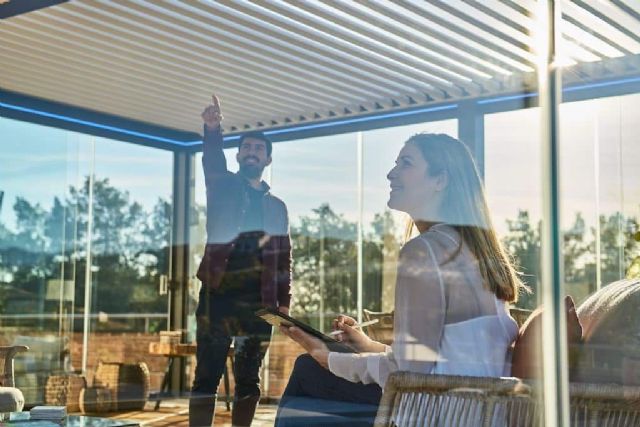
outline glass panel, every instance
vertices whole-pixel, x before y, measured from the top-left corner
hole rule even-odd
[[[187,342],[194,342],[196,338],[196,329],[195,312],[198,302],[198,297],[202,283],[197,279],[196,274],[204,253],[205,245],[207,241],[206,220],[206,189],[204,175],[202,165],[202,151],[194,154],[195,177],[194,188],[194,204],[191,214],[189,232],[189,267],[190,277],[187,304]],[[237,149],[233,148],[224,150],[225,156],[229,170],[234,173],[238,171],[238,166],[235,156]]]
[[[97,368],[100,361],[134,364],[144,360],[150,371],[150,387],[153,392],[160,387],[166,365],[165,359],[149,356],[149,343],[160,339],[160,332],[168,330],[170,288],[169,283],[172,241],[172,182],[173,156],[171,152],[100,138],[95,138],[95,170],[91,197],[93,201],[92,241],[91,298],[90,304],[91,320],[89,340],[86,344],[88,375]]]
[[[330,330],[331,321],[338,313],[354,313],[357,306],[357,238],[358,204],[356,135],[352,133],[339,135],[285,142],[276,145],[274,152],[272,183],[274,193],[286,201],[290,219],[293,250],[293,296],[292,313],[323,331]]]
[[[16,358],[16,380],[29,405],[54,402],[47,395],[47,379],[53,375],[69,375],[79,373],[92,376],[99,360],[129,362],[147,361],[151,369],[151,386],[158,388],[165,365],[161,359],[148,359],[148,342],[157,339],[158,332],[167,328],[168,306],[167,294],[159,294],[160,278],[167,275],[170,260],[172,153],[6,119],[0,119],[0,132],[3,136],[0,176],[2,199],[0,210],[0,304],[2,331],[0,338],[2,345],[21,344],[29,346],[30,350]],[[88,253],[92,262],[88,275],[86,269]]]
[[[639,366],[640,338],[637,333],[640,326],[640,288],[638,264],[640,253],[639,214],[640,186],[640,154],[634,131],[639,119],[640,94],[630,94],[561,104],[560,114],[562,182],[561,199],[563,203],[562,224],[564,235],[564,258],[566,291],[577,301],[578,315],[583,327],[583,346],[570,348],[570,379],[586,383],[608,383],[620,385],[640,385]],[[596,88],[588,90],[592,98],[601,92]]]
[[[74,317],[77,312],[77,302],[82,300],[82,288],[77,285],[83,278],[85,252],[81,237],[86,231],[86,222],[81,221],[75,201],[71,200],[70,188],[80,188],[83,176],[89,173],[91,152],[85,138],[78,134],[12,120],[0,118],[0,131],[3,141],[0,151],[0,194],[0,320],[0,341],[2,345],[28,345],[31,351],[16,358],[16,383],[23,392],[27,404],[43,403],[45,398],[44,387],[48,376],[53,373],[68,372],[81,367],[81,362],[74,352]]]
[[[387,208],[389,196],[389,182],[386,175],[391,169],[401,148],[409,137],[421,132],[442,133],[457,137],[458,129],[456,120],[441,121],[394,127],[363,132],[363,223],[364,247],[363,308],[375,312],[391,313],[394,307],[394,301],[398,250],[405,241],[405,233],[409,219],[406,214]],[[357,317],[357,312],[351,314]]]
[[[517,307],[526,310],[534,310],[540,303],[540,230],[542,186],[541,174],[540,123],[541,113],[539,108],[529,108],[485,115],[484,119],[485,137],[485,181],[488,204],[493,217],[495,227],[505,247],[519,269],[523,281],[532,292],[522,292]]]

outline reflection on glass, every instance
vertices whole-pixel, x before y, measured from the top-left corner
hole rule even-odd
[[[375,312],[391,312],[394,304],[394,289],[396,277],[396,265],[399,248],[403,244],[408,220],[406,214],[388,209],[386,205],[389,189],[389,185],[386,174],[391,168],[398,152],[409,137],[419,132],[442,133],[455,137],[457,136],[457,120],[447,120],[405,126],[401,126],[363,132],[363,197],[364,201],[363,230],[364,237],[363,308]],[[358,313],[350,313],[356,317]]]
[[[640,153],[636,139],[630,131],[640,119],[637,108],[640,98],[637,94],[561,104],[561,158],[563,187],[560,196],[563,203],[564,260],[566,290],[579,303],[577,311],[582,327],[582,345],[569,350],[569,380],[586,383],[640,385],[639,365],[637,357],[640,339],[637,333],[640,320],[640,283],[637,276],[640,245],[638,239],[640,204],[639,171]]]
[[[540,172],[540,112],[538,108],[530,108],[486,115],[484,119],[485,139],[485,181],[487,198],[496,229],[507,251],[521,272],[522,280],[532,292],[522,294],[518,304],[520,308],[532,310],[540,304],[540,234],[542,182]]]
[[[336,396],[350,395],[348,402],[354,407],[339,414],[349,420],[355,419],[355,411],[367,420],[372,420],[383,389],[390,375],[396,372],[466,376],[498,377],[510,374],[511,366],[507,357],[518,333],[518,326],[507,310],[509,303],[517,300],[521,283],[493,229],[480,178],[468,148],[459,140],[444,134],[419,133],[408,138],[397,155],[393,166],[386,175],[390,185],[387,205],[391,208],[409,215],[419,234],[404,244],[398,258],[395,292],[393,341],[390,346],[372,339],[356,328],[356,319],[342,315],[333,322],[341,332],[340,339],[351,351],[337,351],[299,329],[286,333],[308,352],[297,359],[279,408],[276,425],[288,425],[296,416],[296,411],[315,411],[328,419],[336,416],[335,411],[318,401],[334,400],[333,405],[341,406]],[[452,397],[455,406],[464,399]]]
[[[292,312],[322,330],[330,328],[330,322],[337,313],[353,311],[357,304],[357,231],[358,205],[356,138],[355,133],[278,143],[275,147],[271,181],[287,204],[290,218],[293,255]]]
[[[163,172],[171,169],[171,157],[169,153],[108,140],[101,140],[74,133],[0,118],[0,131],[5,142],[0,150],[3,166],[0,170],[3,196],[0,211],[0,261],[2,344],[20,344],[30,346],[30,351],[16,358],[17,381],[29,404],[44,403],[46,379],[50,375],[72,373],[84,367],[90,371],[94,369],[99,357],[95,349],[112,349],[100,356],[117,359],[129,340],[127,335],[152,334],[166,328],[167,308],[166,296],[158,295],[159,276],[167,273],[171,231],[171,176]],[[132,353],[145,354],[147,349],[142,342],[129,348]],[[85,293],[87,282],[92,289],[89,305],[85,305]],[[84,315],[88,319],[90,336],[84,336]],[[92,262],[90,270],[86,275],[86,260],[90,250]]]

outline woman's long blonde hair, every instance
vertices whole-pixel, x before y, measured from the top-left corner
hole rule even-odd
[[[440,213],[440,219],[457,230],[466,244],[477,259],[485,287],[490,290],[500,299],[510,302],[516,302],[520,291],[524,287],[508,255],[501,244],[493,227],[482,184],[474,161],[466,145],[460,141],[445,134],[419,133],[406,140],[406,144],[414,144],[421,152],[428,166],[428,172],[431,177],[446,173],[448,181]]]

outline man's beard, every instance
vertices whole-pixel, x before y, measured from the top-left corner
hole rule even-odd
[[[239,171],[241,175],[248,179],[256,179],[260,177],[264,169],[265,168],[257,165],[251,165],[242,163],[240,166]]]

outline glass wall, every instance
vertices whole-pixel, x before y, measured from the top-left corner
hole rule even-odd
[[[562,226],[565,231],[565,275],[571,291],[581,300],[591,293],[610,283],[625,277],[639,250],[635,237],[638,227],[640,193],[637,184],[640,180],[639,164],[640,160],[638,145],[631,130],[640,118],[636,108],[640,103],[640,95],[628,95],[564,104],[561,108],[561,126],[563,178],[563,201],[566,207],[563,212]]]
[[[152,388],[158,389],[165,362],[148,356],[147,347],[167,325],[168,296],[158,291],[169,270],[172,220],[172,153],[5,119],[0,119],[1,132],[8,137],[2,151],[0,223],[1,343],[26,343],[33,349],[26,358],[18,358],[19,384],[32,404],[43,401],[46,378],[53,372],[92,372],[99,360],[146,360],[152,369]],[[458,136],[460,118],[278,143],[274,145],[273,164],[264,174],[274,193],[288,205],[293,247],[294,272],[292,314],[326,331],[336,313],[360,316],[359,308],[386,313],[393,311],[398,249],[404,244],[407,217],[386,207],[389,194],[387,174],[406,138],[421,131]],[[638,278],[640,251],[638,217],[640,213],[640,156],[634,134],[640,94],[564,102],[560,107],[561,226],[565,293],[573,297],[585,332],[589,324],[589,302],[598,291],[620,286],[620,278]],[[540,144],[541,112],[537,106],[482,114],[483,125],[484,181],[490,209],[498,234],[532,292],[521,295],[517,308],[532,310],[542,301],[541,257],[543,212]],[[600,353],[588,346],[585,353],[569,352],[570,381],[633,381],[638,358],[631,353],[636,343],[637,303],[630,302],[623,319],[612,320],[627,337],[591,332],[583,337],[588,342],[597,336]],[[195,154],[195,203],[191,215],[189,301],[186,315],[190,316],[188,341],[195,339],[193,314],[200,284],[194,273],[204,251],[206,204],[200,154]],[[264,393],[273,398],[280,396],[300,348],[276,332],[263,373]],[[236,171],[235,148],[224,150],[231,170]]]
[[[621,95],[561,104],[559,112],[560,116],[561,216],[562,242],[565,291],[576,301],[578,317],[582,325],[581,345],[569,344],[569,380],[574,382],[636,386],[640,385],[638,350],[640,343],[638,332],[640,324],[638,291],[640,275],[637,267],[640,253],[639,215],[640,203],[640,153],[635,132],[639,118],[640,95]],[[567,323],[568,338],[571,343],[572,330]]]
[[[293,293],[292,313],[303,318],[321,330],[329,329],[331,321],[337,313],[354,311],[357,304],[357,241],[358,195],[356,134],[348,133],[340,135],[286,142],[276,145],[273,156],[271,179],[273,193],[286,202],[289,214],[293,252]]]
[[[478,2],[443,2],[437,17],[424,5],[409,9],[393,2],[368,12],[362,2],[341,8],[373,17],[383,13],[403,18],[419,29],[425,16],[450,26],[477,24],[472,37],[466,28],[453,31],[443,25],[416,30],[409,41],[383,28],[368,28],[366,37],[384,35],[397,42],[399,52],[377,54],[386,64],[400,67],[377,79],[389,79],[387,92],[410,87],[413,76],[421,76],[419,103],[413,97],[378,107],[385,112],[372,119],[341,117],[351,131],[275,143],[272,164],[263,174],[273,193],[286,203],[289,217],[293,270],[291,315],[326,333],[337,314],[349,314],[361,322],[368,315],[388,320],[385,343],[390,345],[395,326],[407,328],[408,315],[394,325],[394,316],[401,310],[418,318],[419,331],[402,331],[402,338],[420,350],[446,350],[447,334],[469,321],[498,317],[507,334],[491,375],[533,379],[531,401],[537,400],[540,418],[554,426],[569,409],[564,397],[584,387],[597,395],[605,383],[621,395],[621,385],[640,386],[640,291],[640,144],[636,141],[640,119],[640,90],[634,64],[624,63],[624,53],[637,62],[640,36],[620,23],[600,23],[621,46],[615,58],[596,60],[594,53],[604,45],[580,22],[568,22],[562,53],[551,66],[565,73],[562,102],[548,106],[539,90],[537,69],[542,53],[533,51],[539,17],[529,13],[529,2],[500,2],[496,12]],[[152,391],[157,391],[169,372],[184,374],[172,387],[186,393],[194,378],[196,331],[195,312],[202,283],[195,276],[206,247],[207,202],[201,153],[177,153],[0,118],[0,345],[25,344],[31,349],[16,360],[17,382],[29,405],[46,403],[48,379],[54,375],[93,375],[100,361],[148,364]],[[398,298],[399,254],[419,229],[407,229],[409,215],[389,208],[390,190],[388,175],[407,139],[418,132],[441,133],[461,139],[475,156],[493,224],[482,221],[481,233],[493,228],[526,288],[515,302],[491,287],[502,278],[490,274],[506,265],[492,238],[465,234],[468,251],[461,244],[445,259],[424,251],[412,277],[431,259],[438,274],[414,289],[421,299]],[[263,398],[280,399],[302,347],[275,330],[260,372]],[[183,190],[193,195],[190,206],[173,206],[182,194],[172,194],[179,177],[173,164],[183,157],[196,169]],[[477,374],[472,370],[436,370],[445,358],[431,351],[424,360],[390,367],[429,373]],[[173,246],[174,210],[188,220],[187,266],[177,265],[182,246]],[[477,285],[456,312],[448,311],[461,285]],[[149,353],[150,344],[175,344],[176,334],[188,350]],[[464,332],[489,351],[494,336]],[[237,172],[236,147],[224,150],[230,171]],[[469,257],[465,266],[442,273],[461,252]],[[432,312],[422,313],[437,299],[442,315],[431,325]],[[422,330],[438,331],[431,347],[420,341]],[[489,310],[473,298],[491,289]],[[461,221],[449,241],[475,227]],[[439,58],[421,44],[429,43],[451,55]],[[421,224],[423,234],[445,219],[437,217]],[[528,347],[518,360],[518,348],[531,325]],[[592,1],[580,1],[568,9],[597,9]],[[416,109],[437,104],[443,109],[431,116]],[[178,268],[189,273],[184,283],[169,277]],[[234,371],[228,366],[226,392],[233,393]],[[443,191],[454,169],[441,173]],[[482,11],[485,22],[466,15],[477,9]],[[429,296],[419,293],[435,283],[440,286]],[[161,335],[176,323],[187,329]],[[619,1],[625,11],[638,9],[629,2]],[[483,209],[481,190],[472,202]],[[286,129],[305,133],[315,124],[304,123],[303,129]],[[435,88],[451,80],[444,95]],[[597,39],[592,49],[577,39],[592,40]],[[460,352],[475,358],[475,346]],[[462,39],[473,53],[457,48]],[[377,129],[378,120],[387,120],[388,127]],[[188,412],[184,400],[175,412]],[[357,61],[369,61],[360,49]],[[614,73],[626,79],[606,80]],[[185,363],[170,365],[176,356]],[[441,200],[431,192],[429,202]]]
[[[503,243],[518,267],[523,281],[532,292],[521,294],[518,306],[522,308],[532,310],[540,304],[540,231],[542,190],[540,141],[541,137],[540,125],[541,115],[539,108],[524,109],[484,115],[485,163],[485,182],[488,202],[495,226]]]
[[[636,163],[640,157],[629,133],[633,126],[635,108],[639,101],[638,94],[567,103],[560,105],[560,165],[562,172],[560,197],[562,204],[561,226],[563,233],[564,270],[567,292],[579,303],[602,286],[625,277],[637,256],[635,233],[637,228],[638,202],[637,186],[631,183],[638,182]],[[517,260],[533,293],[522,300],[521,307],[531,308],[536,306],[535,294],[539,284],[539,224],[541,220],[541,185],[540,169],[532,166],[540,161],[540,113],[538,107],[485,115],[485,171],[487,194],[497,227],[505,236],[510,252]]]
[[[167,328],[167,296],[159,294],[159,283],[168,270],[171,244],[172,188],[172,155],[166,152],[2,118],[0,122],[3,143],[0,149],[0,191],[2,195],[0,209],[0,340],[3,345],[19,344],[29,346],[30,350],[16,359],[17,382],[29,405],[44,402],[46,379],[53,374],[92,373],[99,361],[147,360],[148,341],[160,331]],[[157,382],[164,367],[151,361],[152,379]]]
[[[640,155],[632,130],[636,127],[640,97],[633,94],[562,103],[559,107],[559,115],[560,225],[564,294],[572,297],[578,313],[567,311],[568,355],[568,380],[572,382],[593,383],[637,384],[637,336],[639,302],[632,296],[637,286],[640,245],[638,220],[640,196],[638,192]],[[506,247],[523,274],[523,279],[532,291],[521,297],[518,307],[531,310],[539,306],[543,298],[541,290],[541,224],[547,219],[542,214],[541,197],[544,183],[540,175],[540,112],[538,107],[484,115],[485,140],[486,188],[491,210]],[[591,88],[590,93],[595,96],[598,91]],[[578,330],[573,321],[582,323]]]

